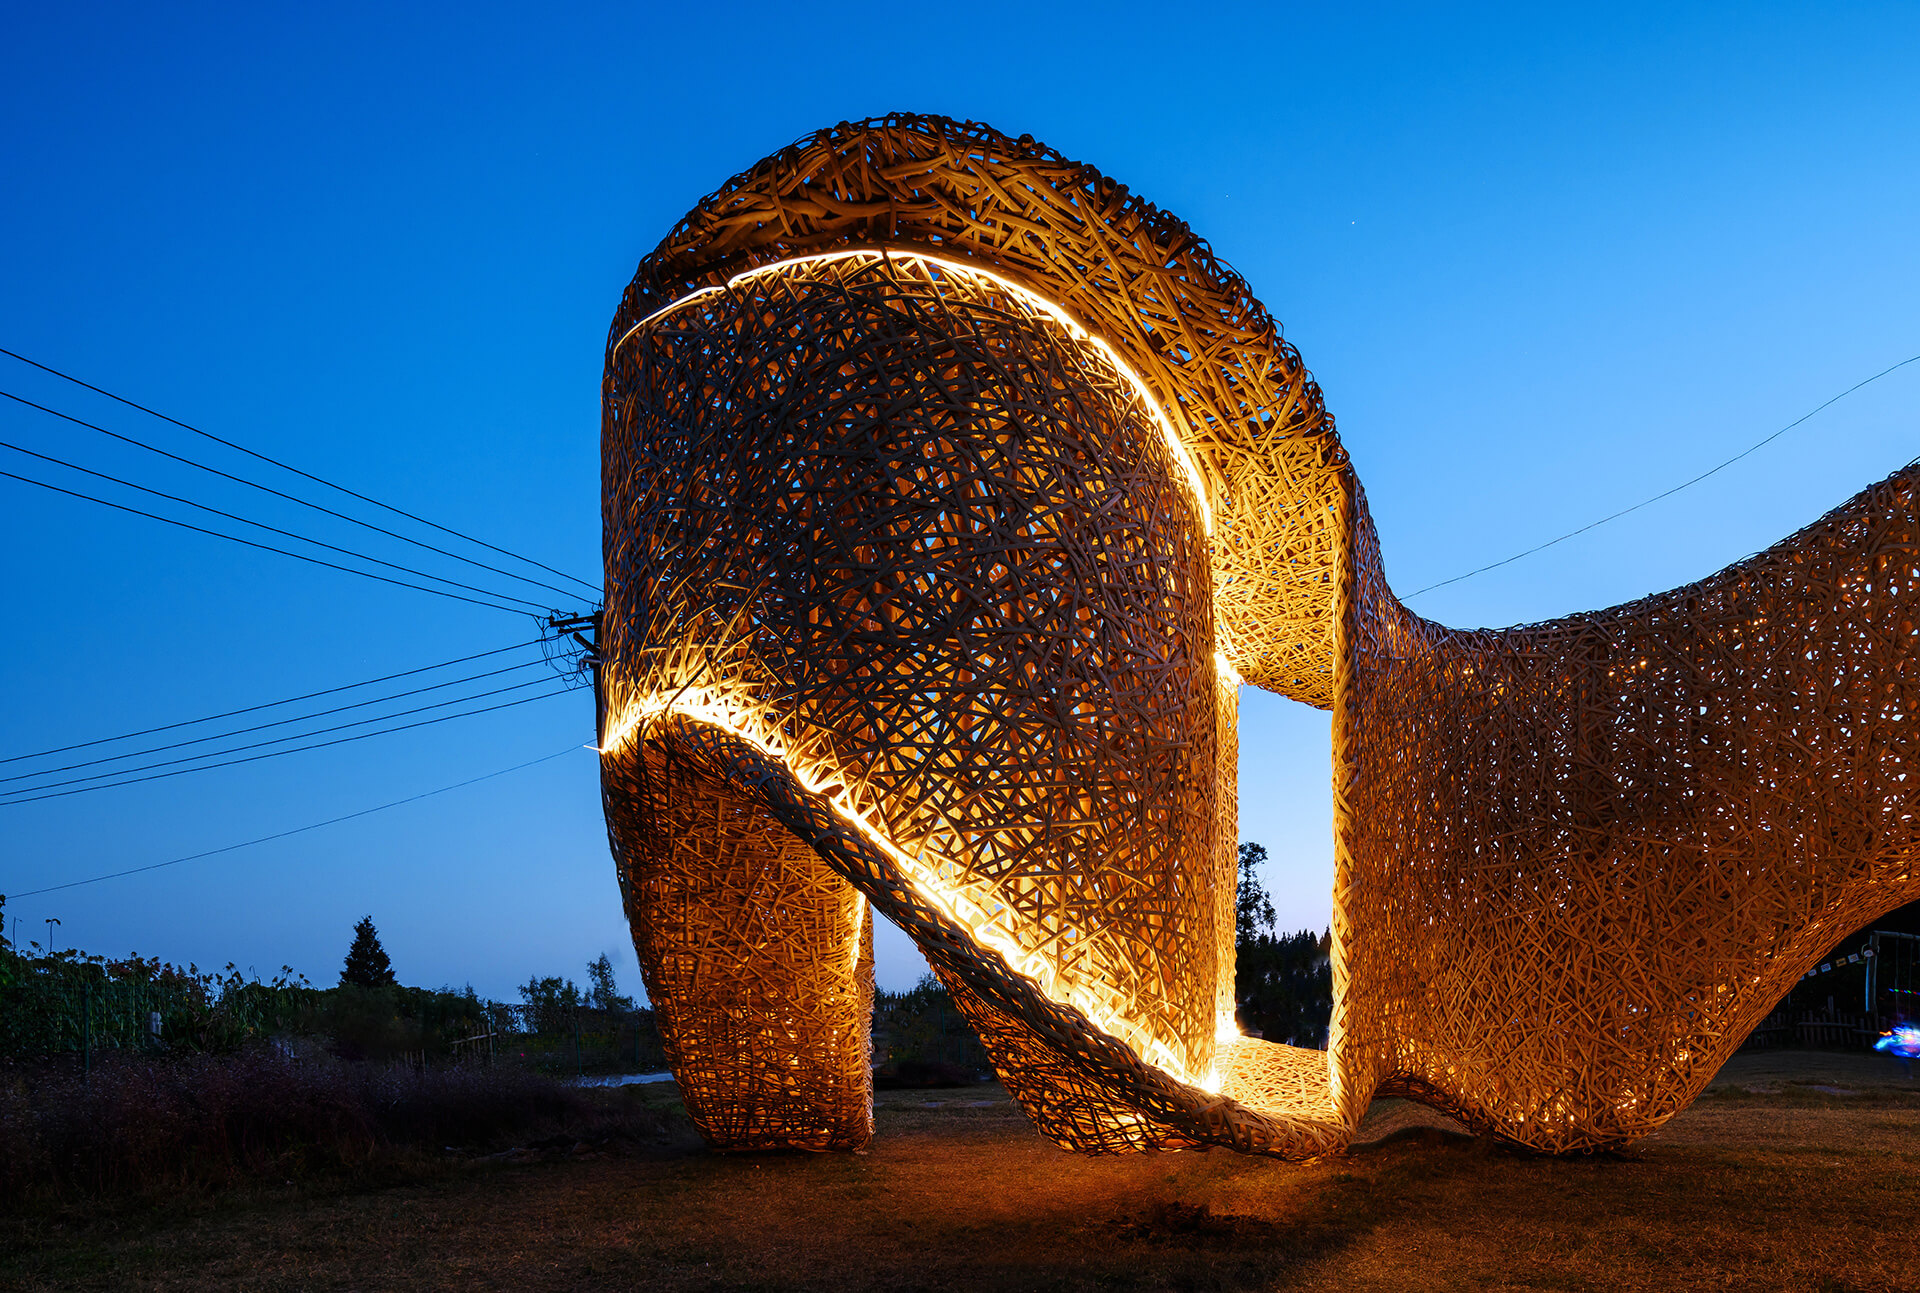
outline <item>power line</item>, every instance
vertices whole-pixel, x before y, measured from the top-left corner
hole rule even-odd
[[[102,780],[154,769],[179,765],[308,738],[390,720],[545,684],[554,679],[543,677],[526,682],[454,698],[432,704],[306,732],[290,734],[275,738],[77,778],[0,792],[0,796],[22,795],[88,781]],[[43,772],[26,774],[16,780],[52,774],[60,769],[50,769]],[[101,759],[77,766],[95,766],[117,760]]]
[[[432,790],[336,817],[230,845],[157,863],[10,895],[15,898],[35,896],[170,867],[309,832],[447,793],[544,763],[574,752],[575,746],[539,758]]]
[[[541,644],[545,638],[537,638],[511,645],[430,665],[287,698],[123,734],[30,753],[0,758],[0,764],[47,756],[176,729],[259,711],[420,674]]]
[[[0,477],[32,485],[71,497],[187,529],[213,537],[221,538],[261,550],[273,552],[317,565],[387,583],[513,614],[526,614],[521,609],[444,590],[411,583],[370,572],[340,565],[307,555],[193,525],[187,522],[159,515],[71,490],[42,481],[0,470]]]
[[[1738,453],[1690,479],[1621,510],[1506,558],[1427,586],[1404,596],[1410,598],[1467,579],[1532,555],[1659,501],[1702,481],[1760,449],[1846,396],[1899,369],[1920,360],[1919,354],[1899,362],[1859,382]]]
[[[538,610],[551,609],[535,602],[495,590],[485,589],[384,560],[357,550],[344,548],[162,491],[138,484],[1,440],[0,447],[156,497],[163,498],[189,507],[344,555],[367,561],[409,574]],[[0,390],[0,396],[15,398]]]
[[[0,346],[0,352],[21,362],[134,409],[313,482],[327,487],[389,512],[548,572],[582,586],[598,597],[601,591],[597,586],[545,564],[392,506],[253,450],[87,382],[72,375]],[[451,553],[444,554],[504,574],[510,573]],[[394,537],[424,547],[431,546],[395,533]],[[350,517],[342,517],[373,529],[381,528]],[[516,575],[511,576],[552,588],[543,582]],[[318,508],[317,504],[306,503],[305,505]],[[382,529],[382,533],[394,533]],[[434,547],[433,551],[445,551]]]
[[[179,769],[97,785],[55,791],[0,802],[0,809],[48,799],[88,793],[249,763],[343,744],[492,712],[566,694],[576,689],[564,686],[561,690],[505,702],[480,709],[433,718],[378,731],[364,733],[286,750],[274,751],[192,768]]]
[[[0,778],[0,785],[123,760],[308,721],[356,709],[531,668],[547,666],[549,662],[544,658],[528,661],[455,679],[322,710],[237,729],[73,763]]]
[[[578,598],[579,592],[562,589],[545,582],[474,560],[253,481],[158,447],[1,389],[0,395],[17,403],[179,463],[387,536],[477,567],[553,591],[570,598]],[[597,595],[599,590],[588,588]]]

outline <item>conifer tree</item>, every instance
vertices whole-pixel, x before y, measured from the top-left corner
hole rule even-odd
[[[1239,877],[1236,906],[1236,943],[1243,947],[1252,944],[1261,936],[1272,934],[1276,918],[1276,912],[1258,877],[1257,868],[1267,862],[1268,854],[1264,846],[1250,841],[1239,844]]]
[[[341,977],[342,985],[373,987],[392,985],[396,982],[389,959],[381,944],[376,928],[369,914],[354,926],[354,937],[346,957]]]

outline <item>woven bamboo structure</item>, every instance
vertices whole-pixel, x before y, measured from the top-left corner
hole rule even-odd
[[[607,593],[600,685],[603,784],[611,838],[649,992],[691,1115],[720,1148],[853,1148],[871,1135],[868,1035],[874,910],[916,938],[1037,1126],[1061,1144],[1090,1152],[1210,1144],[1301,1159],[1340,1147],[1376,1092],[1404,1092],[1505,1141],[1556,1152],[1618,1146],[1677,1112],[1835,936],[1919,894],[1908,782],[1918,535],[1911,466],[1782,544],[1701,583],[1624,607],[1506,631],[1452,631],[1407,612],[1388,590],[1364,497],[1313,382],[1262,306],[1184,225],[1088,167],[974,124],[905,116],[830,128],[767,159],[704,200],[640,265],[608,337],[603,438]],[[1244,680],[1333,712],[1335,1017],[1326,1053],[1245,1039],[1232,1024],[1236,688]]]

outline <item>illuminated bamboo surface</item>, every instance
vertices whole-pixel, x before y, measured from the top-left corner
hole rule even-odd
[[[1915,897],[1913,787],[1920,778],[1920,741],[1912,731],[1920,666],[1911,653],[1920,587],[1919,469],[1911,465],[1775,547],[1695,584],[1608,610],[1499,631],[1452,631],[1405,611],[1387,590],[1370,521],[1358,515],[1347,606],[1350,676],[1336,728],[1336,786],[1347,785],[1335,907],[1346,952],[1344,1069],[1359,1090],[1383,1081],[1506,1139],[1550,1150],[1606,1148],[1648,1133],[1688,1103],[1799,977],[1845,934]]]
[[[1553,1151],[1621,1144],[1673,1114],[1835,936],[1913,896],[1902,726],[1912,695],[1914,493],[1904,473],[1778,548],[1695,586],[1627,607],[1504,632],[1453,632],[1411,615],[1387,589],[1364,499],[1306,369],[1251,293],[1184,225],[1086,167],[976,125],[907,117],[832,128],[766,160],[707,199],[641,264],[609,334],[604,435],[607,604],[602,633],[603,779],[612,838],[642,966],[689,1110],[716,1146],[847,1148],[869,1135],[870,904],[918,940],[1022,1105],[1057,1142],[1093,1152],[1210,1143],[1297,1158],[1337,1149],[1380,1089],[1413,1094],[1501,1138]],[[1236,688],[1243,679],[1334,712],[1335,1019],[1328,1053],[1240,1038],[1232,1023]]]

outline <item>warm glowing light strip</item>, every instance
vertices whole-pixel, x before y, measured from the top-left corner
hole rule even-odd
[[[1217,672],[1222,681],[1235,687],[1243,685],[1244,680],[1231,663],[1224,651],[1216,650],[1214,657]]]
[[[745,270],[729,278],[724,285],[700,288],[644,317],[619,338],[609,353],[609,361],[636,332],[707,295],[730,290],[751,279],[800,267],[853,259],[917,261],[955,275],[984,280],[1055,321],[1074,339],[1091,344],[1135,393],[1150,414],[1183,471],[1201,513],[1204,531],[1210,537],[1214,530],[1209,494],[1198,466],[1181,435],[1141,375],[1105,339],[1084,326],[1063,307],[1036,292],[991,270],[917,250],[852,249],[790,258]]]
[[[1186,1084],[1217,1094],[1220,1068],[1216,1062],[1205,1075],[1194,1075],[1175,1051],[1101,1002],[1089,987],[1065,978],[1044,954],[1023,947],[980,900],[945,882],[927,865],[895,845],[864,811],[846,801],[847,780],[796,764],[781,747],[777,737],[763,737],[740,722],[738,714],[755,708],[702,688],[691,688],[668,695],[655,694],[630,707],[609,727],[601,754],[615,753],[633,740],[644,723],[668,712],[721,729],[783,765],[809,793],[821,798],[836,814],[888,855],[920,895],[982,944],[1000,955],[1015,972],[1031,980],[1046,999],[1078,1009],[1092,1024],[1130,1046],[1142,1059]]]
[[[1223,1046],[1239,1043],[1245,1037],[1238,1023],[1232,999],[1233,994],[1231,976],[1223,976],[1228,980],[1221,985],[1228,998],[1218,1003],[1216,1011],[1216,1045]],[[1214,658],[1217,685],[1234,690],[1243,685],[1244,680],[1233,666],[1225,649],[1215,649]],[[1237,699],[1230,694],[1221,697],[1219,703],[1237,705]],[[1224,638],[1224,631],[1217,631],[1217,637]],[[1220,1066],[1216,1060],[1216,1072]]]

